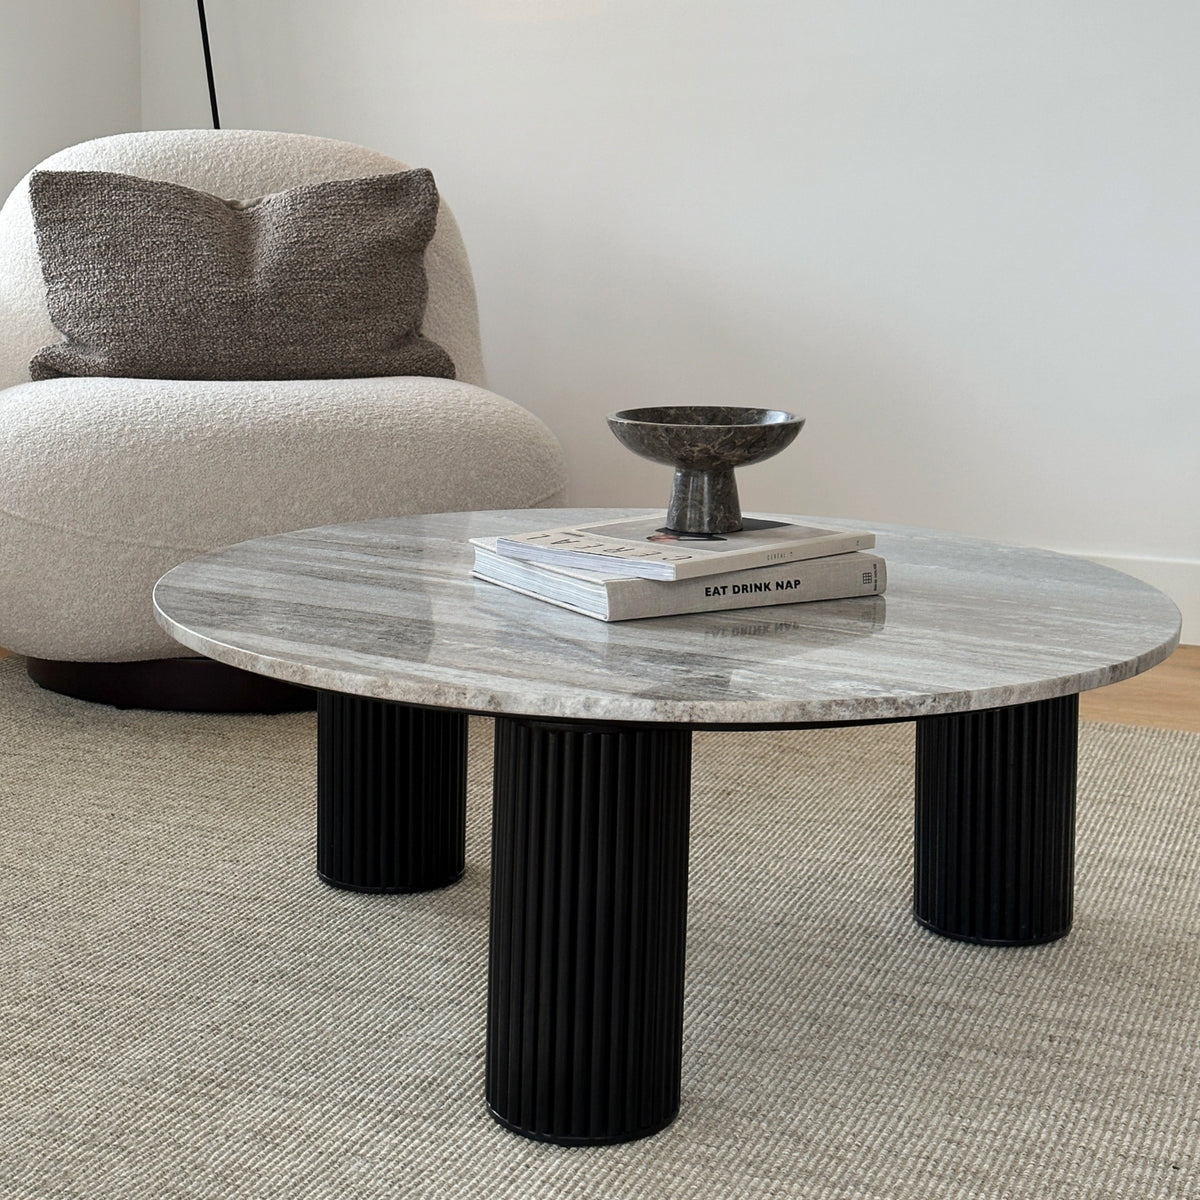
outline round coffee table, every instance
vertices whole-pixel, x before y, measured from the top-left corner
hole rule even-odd
[[[1063,936],[1071,926],[1078,693],[1134,675],[1164,659],[1178,642],[1180,615],[1166,596],[1128,576],[1080,559],[925,530],[872,525],[889,568],[887,596],[605,624],[472,578],[469,538],[644,512],[640,510],[534,510],[407,517],[302,531],[245,542],[171,570],[154,589],[159,622],[185,646],[224,663],[318,690],[318,870],[330,883],[367,890],[414,890],[452,883],[463,870],[466,718],[471,713],[496,717],[486,1092],[493,1116],[524,1135],[565,1144],[612,1142],[648,1135],[669,1123],[679,1109],[692,729],[770,729],[913,720],[917,727],[914,911],[918,921],[944,936],[1003,945],[1032,944]]]

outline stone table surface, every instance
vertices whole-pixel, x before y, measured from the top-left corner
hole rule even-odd
[[[703,725],[772,725],[904,719],[1042,700],[1102,686],[1135,675],[1164,659],[1179,641],[1180,615],[1167,596],[1127,575],[1079,558],[934,531],[808,516],[804,523],[873,529],[889,570],[886,596],[607,623],[472,578],[469,538],[642,513],[645,509],[546,509],[388,518],[254,539],[174,568],[161,579],[153,594],[158,621],[183,645],[219,661],[307,686],[389,700],[491,714]]]

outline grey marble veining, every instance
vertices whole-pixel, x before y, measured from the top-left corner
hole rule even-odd
[[[547,717],[742,725],[909,718],[1047,699],[1108,684],[1141,672],[1165,658],[1178,642],[1180,614],[1164,594],[1124,574],[1077,558],[930,531],[805,516],[815,524],[873,528],[889,568],[887,596],[606,624],[471,578],[469,537],[601,519],[606,511],[541,510],[396,518],[296,532],[247,542],[172,569],[155,588],[159,622],[185,646],[225,663],[305,685],[415,704]],[[609,510],[613,516],[646,510]]]

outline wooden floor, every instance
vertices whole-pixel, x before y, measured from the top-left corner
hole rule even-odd
[[[1200,645],[1181,646],[1165,661],[1149,671],[1126,681],[1082,694],[1080,698],[1081,719],[1200,732]]]
[[[1167,660],[1151,670],[1124,682],[1085,693],[1080,698],[1081,719],[1200,732],[1200,646],[1181,646]],[[0,658],[9,656],[10,652],[0,648]]]

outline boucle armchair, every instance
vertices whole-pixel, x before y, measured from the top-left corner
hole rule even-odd
[[[187,657],[154,620],[150,593],[157,578],[177,563],[237,541],[286,530],[410,513],[551,505],[564,499],[565,471],[560,445],[543,422],[518,405],[486,390],[472,277],[456,222],[443,200],[424,260],[429,285],[422,332],[453,359],[456,378],[409,376],[266,381],[63,376],[30,382],[30,360],[40,349],[63,339],[51,323],[26,176],[0,211],[0,647],[28,656],[30,674],[41,684],[88,699],[159,708],[275,707],[271,695],[239,696],[224,667]],[[360,146],[305,135],[233,130],[135,133],[104,138],[64,150],[40,165],[47,170],[111,172],[179,184],[226,199],[252,199],[304,185],[405,171],[405,164]]]

